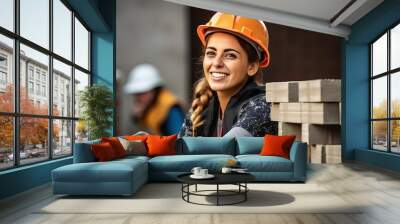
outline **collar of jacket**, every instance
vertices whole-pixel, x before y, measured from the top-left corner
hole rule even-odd
[[[261,94],[265,94],[265,86],[260,86],[255,83],[253,78],[249,78],[246,83],[238,93],[231,97],[227,105],[226,110],[224,114],[223,125],[224,135],[231,129],[233,125],[237,120],[239,111],[243,103],[247,102],[251,98]],[[204,124],[197,128],[197,136],[217,136],[217,126],[219,107],[220,109],[218,98],[216,92],[213,92],[213,96],[210,100],[207,106],[202,113],[202,116],[204,120]]]

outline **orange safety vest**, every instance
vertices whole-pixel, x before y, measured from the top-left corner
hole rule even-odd
[[[148,111],[145,116],[140,122],[141,129],[142,128],[147,128],[147,129],[154,134],[161,134],[161,127],[164,123],[165,122],[172,107],[177,105],[181,106],[182,105],[177,97],[168,90],[164,89],[161,89],[159,93],[156,101],[151,107]]]

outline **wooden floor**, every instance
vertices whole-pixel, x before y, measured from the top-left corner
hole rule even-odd
[[[367,206],[363,208],[361,213],[353,214],[150,214],[37,214],[32,212],[38,208],[54,200],[49,185],[40,187],[31,191],[13,197],[0,202],[0,223],[5,223],[9,224],[14,223],[40,224],[61,223],[82,223],[87,224],[91,223],[118,224],[155,224],[159,223],[164,224],[184,224],[189,223],[208,224],[218,224],[222,223],[235,224],[241,223],[252,224],[267,223],[271,224],[276,223],[302,223],[306,224],[319,223],[359,223],[400,224],[400,174],[394,173],[360,164],[356,163],[347,163],[339,165],[314,165],[310,166],[309,178],[308,182],[316,183],[323,186],[330,191],[335,193],[346,201],[364,202]]]

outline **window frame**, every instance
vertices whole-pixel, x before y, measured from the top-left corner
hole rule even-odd
[[[65,0],[59,0],[71,13],[70,24],[71,22],[71,59],[68,59],[54,52],[53,26],[54,22],[53,13],[53,0],[48,0],[49,8],[49,45],[48,49],[27,39],[20,35],[20,0],[14,0],[13,3],[14,16],[13,21],[14,30],[12,31],[0,26],[0,34],[13,40],[13,61],[11,69],[14,81],[14,108],[13,112],[4,112],[0,111],[0,116],[9,117],[13,118],[13,166],[0,168],[0,172],[40,163],[52,160],[56,160],[68,157],[73,156],[75,139],[75,130],[76,122],[80,118],[75,116],[75,108],[72,106],[70,115],[63,116],[60,114],[59,116],[53,115],[53,69],[53,58],[71,67],[71,90],[72,95],[71,104],[74,105],[75,101],[75,69],[87,74],[89,78],[88,86],[91,86],[93,78],[91,68],[92,63],[91,58],[92,42],[91,44],[92,31],[80,16],[72,8]],[[48,56],[49,61],[48,64],[47,84],[45,86],[45,93],[48,98],[48,113],[45,115],[21,113],[20,108],[20,58],[20,45],[22,44]],[[41,160],[36,162],[21,164],[20,153],[20,119],[25,117],[28,118],[43,118],[47,119],[48,125],[47,147],[48,155]],[[55,147],[53,145],[53,122],[58,120],[71,121],[71,153],[67,155],[57,156],[53,155]],[[81,23],[88,32],[88,70],[75,63],[75,18]],[[39,74],[39,80],[36,80],[36,70],[34,67],[32,80],[28,71],[26,74],[26,82],[33,81],[34,89],[35,93],[35,84],[40,83],[42,87],[41,71]],[[30,66],[27,62],[27,72]],[[37,95],[42,97],[42,94]]]
[[[391,83],[392,75],[394,75],[400,71],[400,67],[391,69],[391,32],[393,28],[400,25],[400,21],[397,21],[388,28],[369,43],[368,42],[369,52],[369,114],[369,150],[384,152],[394,154],[400,154],[400,152],[396,152],[392,151],[392,137],[391,135],[392,129],[391,125],[392,121],[400,120],[400,117],[392,117],[391,104],[392,104],[391,93],[392,89]],[[386,118],[373,118],[373,81],[377,79],[382,77],[386,77],[387,95],[387,103],[386,108],[387,112],[386,114]],[[387,66],[385,72],[374,75],[373,72],[373,44],[378,40],[385,35],[387,33],[387,53],[386,51],[387,59]],[[386,136],[387,134],[386,143],[386,151],[381,150],[374,148],[373,123],[375,121],[386,121]]]

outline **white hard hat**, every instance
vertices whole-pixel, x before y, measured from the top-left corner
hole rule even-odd
[[[153,65],[147,64],[140,64],[130,71],[128,80],[124,87],[124,92],[127,94],[133,94],[145,92],[149,91],[155,88],[163,85],[163,81],[162,80],[159,72]]]

